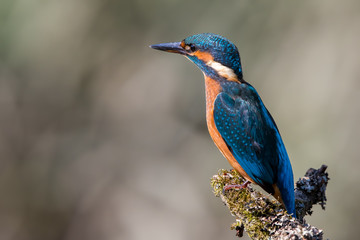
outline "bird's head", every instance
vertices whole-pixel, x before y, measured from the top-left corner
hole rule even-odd
[[[197,65],[203,72],[207,76],[216,79],[225,79],[231,81],[243,81],[242,69],[241,65],[240,56],[236,46],[227,39],[219,35],[208,33],[203,33],[188,37],[180,42],[165,43],[153,45],[150,46],[151,48],[164,51],[181,54],[185,56]]]

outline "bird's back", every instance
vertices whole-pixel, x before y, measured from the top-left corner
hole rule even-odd
[[[293,178],[291,165],[279,132],[273,119],[256,91],[250,84],[225,81],[224,82],[207,79],[206,82],[207,104],[207,120],[210,134],[220,150],[234,168],[246,179],[259,185],[268,192],[275,195],[285,206],[289,213],[293,213],[295,215]],[[212,122],[216,126],[213,130]]]

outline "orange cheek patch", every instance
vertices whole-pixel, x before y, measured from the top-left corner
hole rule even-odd
[[[199,59],[205,62],[206,63],[210,61],[213,61],[214,60],[210,53],[206,52],[203,52],[198,50],[194,52],[193,55],[197,57]]]
[[[183,40],[180,44],[181,47],[184,48],[185,48],[185,42]]]
[[[239,81],[238,78],[232,69],[221,64],[221,63],[214,61],[214,59],[212,55],[209,53],[198,50],[191,54],[192,55],[196,57],[200,60],[201,60],[208,66],[217,72],[219,76],[223,77],[229,81],[233,81],[237,82]]]

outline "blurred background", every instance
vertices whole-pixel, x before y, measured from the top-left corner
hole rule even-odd
[[[165,239],[235,239],[235,232],[228,229],[234,220],[220,200],[214,197],[210,187],[210,178],[221,168],[231,168],[209,138],[205,123],[205,104],[203,75],[195,66],[182,57],[151,50],[148,45],[162,42],[179,41],[190,35],[203,32],[212,32],[226,36],[238,46],[242,59],[245,79],[255,86],[277,123],[291,159],[296,181],[311,167],[317,168],[326,163],[331,178],[327,191],[328,202],[324,212],[318,205],[308,222],[324,230],[326,239],[357,239],[360,194],[359,183],[360,101],[360,56],[359,52],[360,32],[360,2],[356,0],[339,2],[334,0],[270,1],[232,0],[228,1],[126,0],[1,0],[0,5],[0,240],[62,239],[60,240]]]

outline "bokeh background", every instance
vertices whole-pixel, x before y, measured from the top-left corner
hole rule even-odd
[[[291,159],[296,181],[308,168],[328,164],[331,181],[327,191],[328,201],[325,212],[315,206],[313,216],[307,218],[308,222],[324,230],[325,237],[332,239],[357,239],[360,209],[359,169],[360,139],[360,56],[359,52],[360,32],[360,2],[356,0],[340,1],[333,0],[275,1],[232,0],[228,1],[127,0],[1,0],[0,5],[0,240],[59,239],[63,240],[162,239],[235,239],[234,233],[228,229],[234,220],[220,201],[213,196],[209,183],[218,168],[231,168],[210,139],[205,126],[205,105],[203,75],[195,66],[180,56],[162,53],[148,48],[150,44],[180,40],[195,33],[212,32],[226,36],[238,46],[242,59],[245,79],[255,86],[278,124]]]

